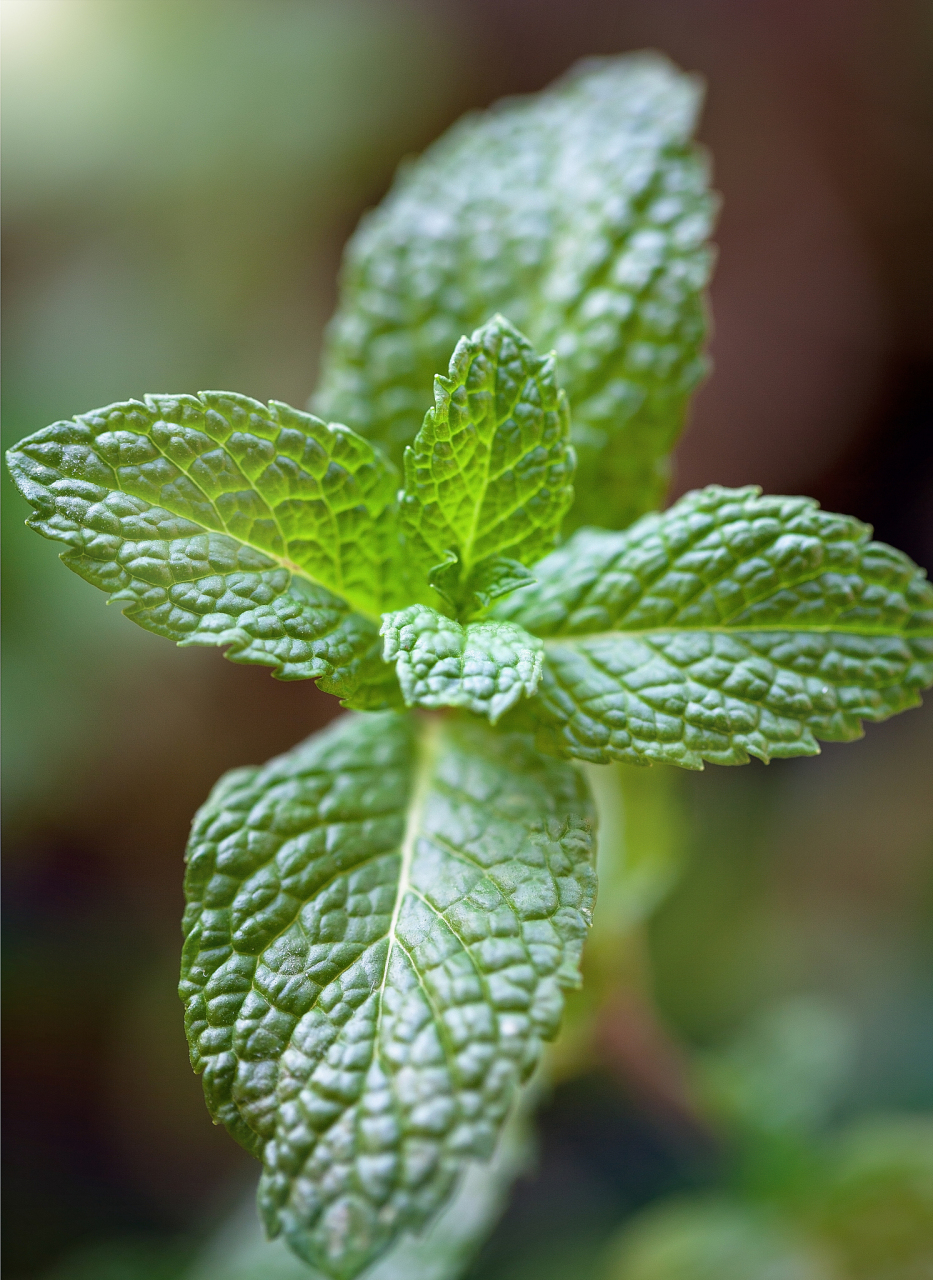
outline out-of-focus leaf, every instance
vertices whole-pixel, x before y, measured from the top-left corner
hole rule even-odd
[[[560,379],[570,399],[578,460],[577,502],[570,521],[620,527],[660,503],[669,478],[668,456],[683,423],[688,397],[706,370],[701,350],[706,328],[702,297],[712,261],[706,243],[715,207],[707,189],[707,164],[691,141],[701,96],[699,83],[654,53],[583,62],[552,88],[534,97],[508,100],[482,115],[469,116],[401,174],[385,203],[365,219],[347,249],[340,305],[332,325],[315,409],[379,441],[397,461],[419,427],[434,375],[460,336],[500,311],[529,336],[538,350],[557,349]]]
[[[775,1213],[736,1201],[672,1201],[642,1213],[623,1229],[608,1252],[606,1264],[598,1280],[842,1280],[831,1256],[814,1241]]]

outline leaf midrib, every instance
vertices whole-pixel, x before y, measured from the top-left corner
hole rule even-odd
[[[441,720],[432,717],[423,726],[420,734],[416,734],[417,761],[414,773],[400,855],[399,875],[393,911],[386,935],[387,945],[384,970],[378,992],[378,1010],[374,1041],[378,1045],[384,1007],[384,996],[389,974],[392,953],[398,938],[398,923],[403,905],[410,888],[411,870],[417,843],[422,833],[422,820],[433,781],[435,765],[440,748]]]
[[[463,573],[465,578],[474,566],[473,551],[477,538],[477,529],[479,520],[491,482],[490,475],[492,463],[493,443],[502,425],[512,416],[529,380],[533,375],[527,375],[520,382],[507,412],[502,416],[497,416],[495,412],[496,387],[498,380],[499,357],[502,349],[501,340],[496,355],[496,371],[493,378],[493,429],[489,438],[486,442],[486,455],[484,461],[482,481],[477,490],[479,495],[473,506],[473,511],[467,538],[462,550]],[[478,351],[471,360],[465,377],[460,385],[466,387],[468,378],[474,364],[480,353]],[[458,469],[468,493],[467,474],[458,464]]]

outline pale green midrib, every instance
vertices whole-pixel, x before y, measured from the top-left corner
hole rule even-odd
[[[570,645],[590,640],[611,639],[616,637],[637,638],[661,635],[694,633],[733,634],[761,633],[848,634],[870,637],[909,639],[920,638],[933,638],[933,627],[908,631],[905,627],[885,628],[871,627],[854,624],[808,624],[799,622],[749,625],[730,624],[712,625],[684,625],[672,624],[640,629],[614,630],[591,632],[567,633],[543,637],[544,645]]]
[[[507,412],[503,417],[496,417],[492,434],[488,442],[480,497],[474,504],[468,539],[469,552],[463,547],[463,573],[465,579],[477,562],[473,559],[473,550],[475,546],[479,519],[490,485],[490,472],[492,467],[493,443],[504,422],[514,414],[515,408],[520,401],[528,382],[533,379],[537,386],[540,363],[534,374],[527,374],[520,383]],[[492,398],[495,400],[495,378]],[[498,372],[498,352],[497,354],[496,371]],[[461,385],[466,386],[466,377]],[[473,363],[471,359],[470,370]]]
[[[421,824],[434,774],[434,769],[439,751],[439,740],[443,723],[435,717],[420,726],[421,732],[416,737],[417,760],[400,854],[399,877],[393,911],[386,935],[387,943],[384,971],[378,991],[378,1008],[374,1042],[378,1044],[384,1006],[384,997],[393,949],[397,939],[398,922],[403,904],[409,890],[411,870],[417,842],[421,834]]]

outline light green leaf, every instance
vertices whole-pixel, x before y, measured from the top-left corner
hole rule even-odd
[[[704,760],[727,764],[818,752],[817,739],[843,741],[861,736],[861,720],[877,721],[920,703],[920,691],[933,681],[933,587],[906,555],[870,539],[870,528],[853,519],[821,511],[811,499],[759,496],[759,490],[711,488],[689,494],[664,514],[645,517],[624,534],[584,529],[535,568],[537,583],[495,606],[494,615],[546,637],[546,660],[539,693],[529,705],[540,722],[543,741],[562,752],[593,761],[668,762],[697,769]]]
[[[464,626],[428,607],[418,604],[383,617],[384,661],[394,663],[406,705],[433,708],[451,706],[486,715],[493,724],[524,695],[532,696],[538,687],[543,663],[544,642],[514,624],[502,622],[480,622]]]
[[[259,1197],[267,1228],[325,1274],[347,1280],[385,1252],[403,1231],[419,1231],[451,1195],[466,1161],[489,1158],[518,1091],[560,1023],[564,988],[577,984],[580,953],[595,894],[592,821],[583,778],[574,767],[539,756],[525,737],[494,732],[480,722],[383,714],[347,718],[260,770],[238,770],[223,780],[195,820],[189,851],[182,991],[192,1056],[213,1114],[265,1162]]]
[[[501,311],[541,350],[557,349],[560,381],[569,396],[578,461],[577,503],[570,520],[621,527],[661,502],[669,479],[668,455],[683,425],[688,398],[707,368],[701,352],[706,326],[702,295],[712,264],[706,241],[714,214],[705,156],[690,142],[701,100],[701,85],[655,53],[584,62],[542,94],[502,102],[484,114],[468,116],[399,176],[387,200],[364,220],[346,250],[340,303],[329,333],[316,409],[381,442],[396,461],[419,427],[435,374],[460,336]]]
[[[470,576],[468,584],[469,594],[463,608],[468,614],[485,612],[493,601],[515,590],[529,585],[535,581],[534,575],[524,566],[517,561],[504,557],[494,557],[481,563]],[[458,600],[462,595],[459,582],[460,568],[459,561],[454,553],[450,553],[448,560],[430,569],[428,577],[429,584],[456,612]]]
[[[503,559],[530,565],[553,548],[563,517],[572,501],[573,451],[569,446],[566,398],[555,384],[553,357],[539,358],[525,338],[499,315],[458,344],[450,361],[449,376],[435,378],[435,409],[429,410],[413,444],[405,452],[405,488],[401,496],[401,524],[412,581],[434,579],[465,613],[489,596],[489,585],[500,582]]]
[[[63,563],[123,604],[125,614],[145,628],[186,645],[226,645],[232,660],[273,666],[280,679],[317,678],[327,690],[366,705],[384,705],[392,690],[379,660],[378,616],[386,601],[394,523],[395,473],[369,443],[342,426],[331,426],[274,401],[268,407],[243,396],[208,391],[198,396],[159,396],[116,404],[40,430],[7,455],[14,480],[36,511],[29,524],[48,537],[68,544]]]

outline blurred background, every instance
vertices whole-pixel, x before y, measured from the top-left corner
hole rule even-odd
[[[933,569],[933,5],[919,0],[186,0],[2,0],[4,147],[4,446],[55,419],[141,393],[223,387],[302,406],[314,387],[321,331],[333,307],[341,248],[363,210],[380,200],[400,159],[420,150],[467,109],[543,87],[580,57],[654,46],[709,83],[702,132],[724,200],[712,297],[714,367],[677,456],[676,492],[711,481],[805,494],[875,524],[876,534]],[[922,1114],[933,1109],[933,698],[928,705],[813,759],[679,777],[668,786],[679,871],[639,938],[631,998],[622,986],[597,1051],[566,1064],[542,1106],[538,1154],[469,1275],[477,1280],[603,1276],[681,1277],[625,1231],[662,1235],[672,1258],[697,1229],[690,1205],[723,1194],[699,1229],[729,1248],[769,1249],[773,1223],[757,1227],[738,1205],[759,1184],[804,1185],[774,1170],[829,1158],[827,1142],[875,1150],[857,1125],[888,1124],[888,1160],[924,1187],[891,1203],[930,1206],[933,1148]],[[176,984],[183,852],[190,817],[223,769],[264,760],[327,722],[337,705],[309,684],[282,684],[206,650],[179,650],[132,625],[57,561],[56,548],[23,528],[27,509],[4,477],[5,1259],[9,1279],[174,1277],[249,1186],[254,1163],[209,1120],[187,1058]],[[868,1244],[848,1245],[846,1274],[915,1280],[933,1275],[932,1238],[899,1269],[870,1269]],[[827,1276],[812,1260],[782,1277]]]

